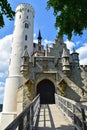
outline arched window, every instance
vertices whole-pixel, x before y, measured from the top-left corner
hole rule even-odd
[[[25,28],[29,28],[29,27],[28,23],[25,23]]]
[[[29,9],[26,11],[29,12]]]
[[[19,15],[19,19],[21,19],[21,15]]]
[[[27,40],[27,35],[25,35],[25,40]]]

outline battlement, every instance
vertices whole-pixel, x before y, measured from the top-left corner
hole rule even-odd
[[[22,11],[28,12],[32,12],[34,15],[34,10],[32,6],[29,4],[21,3],[23,4],[19,4],[16,9],[16,13],[19,12],[24,12]]]

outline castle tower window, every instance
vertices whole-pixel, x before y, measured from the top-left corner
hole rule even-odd
[[[25,23],[25,28],[29,28],[29,27],[28,23]]]
[[[27,40],[27,35],[25,35],[25,40]]]
[[[28,19],[28,15],[26,18]]]
[[[19,15],[19,19],[21,19],[21,15]]]
[[[26,11],[29,12],[29,9]]]
[[[34,49],[36,46],[36,44],[34,42],[33,45]]]

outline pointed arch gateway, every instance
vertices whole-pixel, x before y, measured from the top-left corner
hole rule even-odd
[[[55,102],[55,95],[54,97],[55,91],[55,87],[53,83],[49,80],[47,79],[43,79],[45,80],[40,81],[37,86],[37,94],[40,94],[40,103],[43,104],[54,104]]]

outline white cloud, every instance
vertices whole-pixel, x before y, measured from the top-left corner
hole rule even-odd
[[[0,78],[3,78],[4,77],[4,73],[2,72],[0,72]]]
[[[3,101],[4,94],[5,86],[4,88],[5,84],[4,82],[0,82],[0,103],[4,102]]]
[[[79,54],[80,62],[80,64],[85,65],[87,65],[87,43],[84,43],[83,46],[76,50]]]
[[[45,39],[42,41],[42,45],[47,46],[45,45],[52,46],[54,42],[55,41],[51,41],[46,39]],[[38,43],[38,39],[34,39],[33,41],[34,43]]]
[[[84,58],[80,60],[80,64],[83,65],[87,65],[87,58]]]
[[[46,47],[47,44],[49,47],[53,47],[52,46],[54,42],[55,41],[49,41],[51,40],[44,39],[42,44]]]
[[[5,86],[5,83],[4,82],[0,82],[0,88]]]
[[[87,43],[83,43],[83,46],[80,47],[75,51],[79,53],[80,64],[83,65],[87,65]],[[77,46],[82,42],[78,41],[77,40],[76,44],[71,41],[66,40],[65,42],[67,46],[67,47],[70,51],[71,53],[73,49],[73,47]]]
[[[0,40],[0,71],[2,71],[3,69],[3,71],[7,70],[9,61],[10,54],[12,39],[12,35],[7,35],[7,36],[1,39]]]
[[[36,33],[35,34],[34,32],[33,37],[36,38]]]
[[[0,72],[0,78],[6,78],[8,74],[8,71],[4,71],[6,72]]]
[[[38,43],[38,40],[36,39],[33,40],[34,43]]]
[[[4,91],[4,87],[0,87],[0,92],[3,91]]]
[[[1,94],[0,95],[0,104],[4,103],[3,102],[4,93],[3,95],[3,93]]]
[[[4,77],[4,80],[7,76],[7,72],[9,63],[10,54],[12,39],[12,34],[10,35],[8,35],[1,39],[0,40],[0,77],[2,81]],[[0,82],[0,103],[2,103],[3,99],[5,84],[4,82]]]

